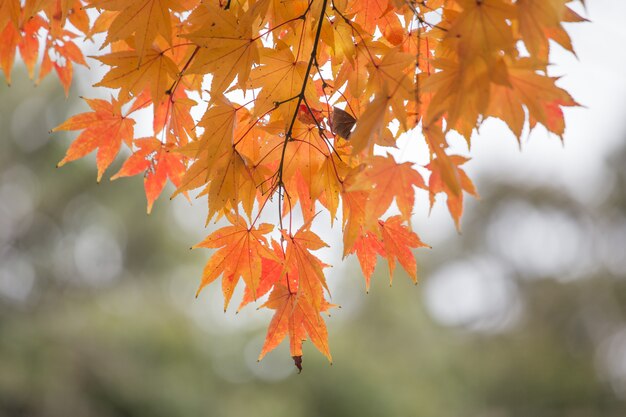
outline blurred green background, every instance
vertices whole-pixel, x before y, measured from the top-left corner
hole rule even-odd
[[[201,230],[203,203],[159,200],[152,215],[146,216],[141,179],[97,183],[93,158],[55,169],[72,136],[48,135],[49,129],[85,107],[75,99],[65,100],[56,80],[48,80],[35,90],[21,68],[15,71],[13,86],[0,85],[0,416],[333,416],[439,416],[462,417],[626,416],[626,148],[619,149],[605,162],[605,187],[595,199],[582,199],[550,181],[529,185],[504,175],[475,176],[482,200],[468,202],[461,235],[454,234],[447,216],[445,232],[435,239],[432,250],[419,252],[421,283],[416,287],[400,272],[389,289],[386,266],[380,261],[368,295],[354,258],[332,269],[333,301],[342,305],[328,320],[334,363],[331,367],[311,346],[305,346],[304,373],[297,375],[285,345],[256,362],[271,313],[251,307],[238,315],[223,312],[218,286],[205,291],[197,301],[193,296],[208,252],[188,251],[207,231]],[[414,222],[418,231],[435,226],[421,218]]]

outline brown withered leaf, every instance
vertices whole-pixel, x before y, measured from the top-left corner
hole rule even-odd
[[[335,106],[333,108],[333,112],[331,120],[331,128],[334,133],[344,138],[345,139],[349,139],[351,132],[353,128],[356,123],[356,118],[355,118],[347,112]]]

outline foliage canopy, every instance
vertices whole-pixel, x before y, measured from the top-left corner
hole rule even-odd
[[[269,293],[265,307],[275,310],[259,360],[288,336],[295,365],[302,367],[302,340],[309,339],[331,361],[326,325],[321,315],[333,307],[323,270],[328,266],[312,253],[328,245],[312,230],[319,210],[328,211],[331,223],[339,217],[343,235],[343,256],[357,255],[368,288],[378,255],[387,259],[391,281],[397,263],[417,282],[417,266],[411,250],[426,246],[410,227],[416,187],[427,191],[433,206],[437,194],[445,194],[450,213],[459,229],[464,194],[477,194],[462,166],[468,159],[449,150],[449,133],[454,130],[468,141],[485,118],[501,118],[519,140],[526,124],[532,130],[538,123],[561,138],[564,133],[563,107],[577,104],[547,73],[551,41],[574,53],[563,23],[585,20],[569,7],[570,0],[25,0],[0,0],[0,65],[8,82],[18,50],[32,78],[39,62],[38,81],[54,69],[68,95],[74,65],[88,65],[78,44],[100,38],[102,47],[94,59],[109,69],[97,85],[115,93],[108,99],[85,99],[90,111],[73,116],[53,130],[80,131],[59,166],[97,151],[98,181],[125,145],[131,153],[113,179],[142,174],[149,212],[169,179],[176,188],[175,194],[208,196],[207,222],[223,218],[229,223],[195,246],[216,249],[206,265],[198,291],[221,277],[226,310],[238,282],[244,281],[245,292],[238,309]],[[424,135],[430,160],[425,167],[399,162],[388,152],[400,138],[418,131]],[[153,134],[149,137],[135,137],[136,118],[143,110],[151,114]]]

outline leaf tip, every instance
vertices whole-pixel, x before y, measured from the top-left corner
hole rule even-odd
[[[302,371],[302,356],[292,356],[293,361],[294,359],[294,364],[298,369],[298,373],[299,375]]]
[[[195,294],[195,298],[197,299],[204,286],[204,285],[201,284],[197,290]]]

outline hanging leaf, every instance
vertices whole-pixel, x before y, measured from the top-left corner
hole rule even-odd
[[[355,125],[357,120],[351,115],[347,112],[335,106],[333,109],[333,114],[331,120],[331,130],[338,135],[345,139],[349,139],[352,130]]]

